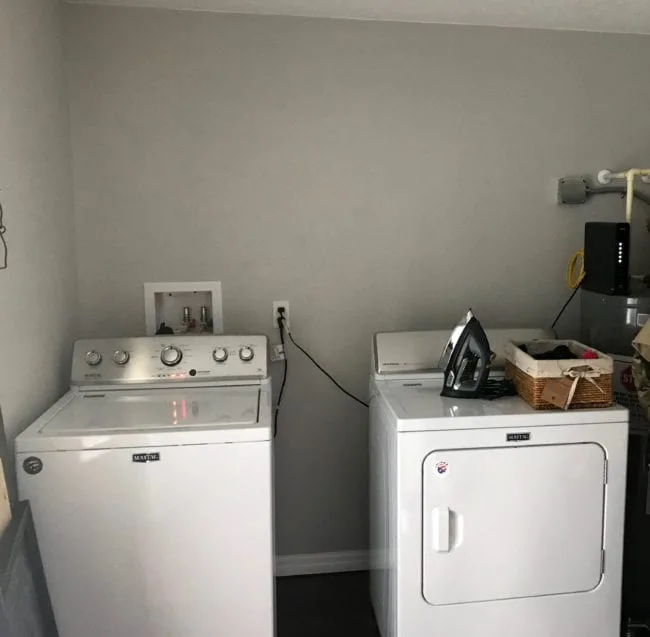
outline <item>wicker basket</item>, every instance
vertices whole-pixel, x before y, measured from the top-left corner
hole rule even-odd
[[[548,382],[570,377],[571,370],[589,367],[591,378],[578,378],[574,395],[567,409],[601,408],[610,407],[612,403],[613,358],[595,350],[600,358],[587,360],[579,358],[568,360],[555,361],[537,360],[519,348],[522,343],[510,343],[506,348],[505,374],[507,378],[513,380],[518,394],[532,407],[537,410],[557,409],[559,407],[541,398]],[[536,341],[534,346],[551,348],[560,345],[566,345],[578,354],[589,348],[575,341]]]

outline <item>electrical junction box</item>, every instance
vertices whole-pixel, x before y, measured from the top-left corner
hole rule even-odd
[[[577,205],[586,203],[587,199],[587,183],[585,179],[581,177],[567,177],[559,180],[558,185],[558,199],[559,203],[569,205]]]
[[[168,333],[181,334],[223,334],[223,322],[222,291],[220,282],[165,282],[155,283],[144,283],[144,295],[146,336],[156,335],[163,324]]]

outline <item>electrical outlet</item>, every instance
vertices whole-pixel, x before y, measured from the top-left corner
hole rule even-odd
[[[270,358],[272,362],[281,362],[285,360],[285,356],[284,347],[282,344],[276,344],[271,347]]]
[[[290,309],[288,301],[273,301],[273,327],[278,329],[278,323],[277,321],[280,316],[277,310],[281,307],[284,308],[285,327],[290,327]]]

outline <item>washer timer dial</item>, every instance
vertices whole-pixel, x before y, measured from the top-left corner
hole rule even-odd
[[[102,361],[102,354],[95,350],[89,350],[85,355],[85,360],[88,365],[93,367],[99,365]]]
[[[180,363],[183,356],[182,351],[178,347],[174,346],[167,346],[162,349],[160,356],[161,362],[165,365],[171,367],[176,365]]]
[[[240,349],[239,355],[241,360],[245,362],[248,362],[254,359],[254,351],[251,347],[245,346]]]
[[[228,358],[228,352],[226,348],[221,347],[217,347],[213,352],[213,358],[215,362],[220,363],[225,363]]]
[[[130,358],[129,352],[122,350],[116,350],[113,355],[113,362],[117,365],[121,366],[125,365],[129,362]]]

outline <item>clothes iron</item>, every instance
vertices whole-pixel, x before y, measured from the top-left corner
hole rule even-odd
[[[491,351],[487,336],[480,323],[470,309],[453,331],[440,359],[440,369],[444,370],[444,384],[440,395],[449,397],[462,398],[478,398],[484,396],[490,370],[491,356]]]

